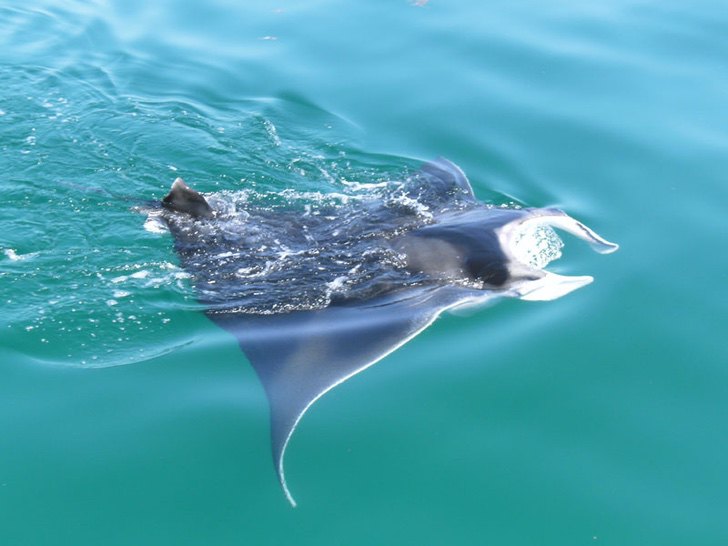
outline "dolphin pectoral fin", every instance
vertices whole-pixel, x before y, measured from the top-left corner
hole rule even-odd
[[[473,189],[467,177],[460,167],[443,157],[440,157],[432,161],[425,163],[418,172],[417,176],[423,179],[428,185],[430,190],[441,196],[447,196],[451,194],[453,190],[462,194],[466,199],[475,201],[475,197]]]
[[[377,362],[412,338],[434,321],[441,312],[469,296],[462,290],[443,288],[409,291],[394,298],[390,297],[316,310],[273,315],[249,315],[234,313],[208,313],[209,318],[234,335],[256,372],[266,392],[270,407],[272,453],[275,467],[281,486],[289,502],[296,505],[285,478],[284,457],[288,443],[299,422],[309,407],[330,390]]]

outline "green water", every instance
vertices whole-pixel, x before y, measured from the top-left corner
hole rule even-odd
[[[727,215],[728,129],[728,12],[720,2],[608,2],[581,6],[560,2],[358,2],[259,3],[98,1],[0,3],[0,495],[0,543],[10,545],[265,544],[728,545],[728,351],[725,338],[728,301]],[[235,342],[201,315],[168,236],[147,232],[133,202],[107,195],[159,199],[180,174],[206,192],[252,186],[271,191],[317,189],[326,173],[357,182],[385,181],[435,156],[445,156],[466,170],[480,199],[560,207],[621,245],[619,253],[603,258],[571,240],[555,272],[594,275],[596,283],[552,303],[506,301],[464,316],[446,315],[409,344],[322,398],[304,418],[287,451],[287,477],[300,506],[293,510],[282,495],[270,460],[267,405],[261,387]]]

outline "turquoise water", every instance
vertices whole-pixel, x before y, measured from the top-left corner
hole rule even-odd
[[[0,5],[0,250],[0,538],[4,544],[299,544],[716,545],[728,543],[728,424],[727,274],[728,71],[728,14],[719,2],[613,2],[577,7],[564,3],[429,2],[235,4],[223,2],[35,2]],[[287,476],[300,506],[292,510],[282,494],[270,461],[267,406],[262,389],[234,340],[203,317],[168,237],[146,230],[135,199],[159,199],[178,175],[205,191],[240,189],[316,191],[329,179],[368,182],[392,179],[438,155],[462,166],[482,201],[561,207],[622,246],[619,252],[605,258],[568,239],[564,258],[550,268],[563,274],[593,274],[596,283],[551,303],[507,301],[464,315],[445,315],[415,340],[319,400],[301,423],[287,453]]]

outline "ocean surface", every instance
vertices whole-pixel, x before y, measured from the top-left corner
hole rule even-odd
[[[516,545],[728,545],[728,10],[715,1],[479,2],[472,0],[258,2],[206,1],[33,1],[0,3],[0,539],[2,545]],[[204,317],[187,273],[180,268],[170,234],[146,225],[145,205],[162,198],[178,175],[203,192],[252,192],[271,203],[371,188],[402,179],[436,156],[448,158],[465,170],[480,201],[497,205],[561,208],[622,247],[616,254],[602,257],[568,235],[563,257],[548,268],[562,274],[595,276],[594,283],[553,302],[502,300],[482,309],[444,315],[415,339],[320,399],[303,418],[286,452],[287,479],[299,505],[291,508],[280,488],[271,459],[266,395],[234,338]]]

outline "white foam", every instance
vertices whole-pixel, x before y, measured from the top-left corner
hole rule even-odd
[[[514,237],[510,249],[514,257],[521,262],[537,269],[543,269],[550,263],[558,259],[562,256],[561,250],[564,245],[562,241],[550,226],[536,223],[524,222]]]
[[[166,233],[168,230],[166,224],[162,221],[158,212],[150,213],[145,221],[144,226],[143,226],[146,231],[157,234],[162,233]]]
[[[345,287],[345,284],[349,277],[343,276],[339,276],[332,281],[327,284],[327,288],[332,292],[340,291],[341,289]]]
[[[37,255],[39,253],[35,252],[24,254],[18,254],[13,248],[9,248],[4,250],[5,256],[12,261],[20,261],[31,258]]]

